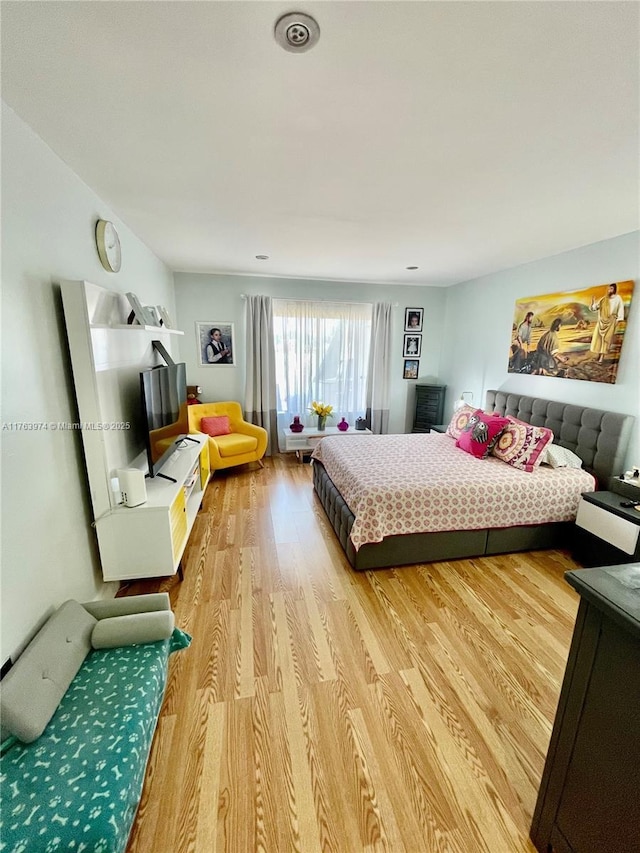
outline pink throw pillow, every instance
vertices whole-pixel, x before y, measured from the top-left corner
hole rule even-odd
[[[482,409],[476,409],[469,418],[468,423],[457,440],[455,445],[477,458],[486,458],[509,422],[507,418],[487,414]]]
[[[553,439],[553,432],[547,428],[534,426],[515,418],[507,416],[509,423],[502,433],[491,451],[494,456],[512,466],[531,473],[541,464],[544,450]]]
[[[231,432],[229,417],[227,416],[209,416],[201,418],[200,424],[200,428],[202,432],[212,437],[230,434]]]
[[[465,404],[455,411],[446,430],[446,434],[456,439],[458,439],[465,428],[468,425],[469,419],[476,409],[468,404]]]

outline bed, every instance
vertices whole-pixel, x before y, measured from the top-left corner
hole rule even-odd
[[[516,470],[497,459],[476,460],[460,469],[456,457],[467,457],[449,436],[437,434],[398,436],[359,436],[324,439],[314,453],[313,478],[315,490],[350,564],[357,570],[361,570],[536,549],[567,547],[581,492],[608,487],[609,479],[623,470],[624,456],[635,418],[631,416],[497,391],[488,391],[485,410],[553,430],[554,442],[578,455],[583,462],[584,471],[566,470],[552,481],[550,469],[530,473]],[[400,510],[393,512],[393,499],[402,500],[402,488],[410,494],[421,529],[406,533]],[[383,463],[394,470],[393,491],[385,481],[378,460],[386,443],[392,461]],[[332,456],[351,456],[350,468],[339,471]],[[431,496],[417,493],[416,478],[435,488]],[[377,466],[382,475],[380,489],[370,483]],[[547,511],[554,493],[561,493],[553,513]],[[369,483],[357,479],[364,470],[369,474]],[[497,480],[493,487],[488,486],[489,472]],[[484,511],[489,508],[497,509],[498,518]],[[535,488],[535,497],[529,498],[529,490]],[[469,479],[474,468],[476,480]],[[443,522],[442,505],[446,510]]]

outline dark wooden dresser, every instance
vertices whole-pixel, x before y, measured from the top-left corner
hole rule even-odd
[[[414,433],[422,433],[429,432],[432,425],[441,424],[443,420],[444,404],[446,386],[438,385],[416,384],[416,397],[414,421],[412,431]]]
[[[640,563],[571,571],[564,578],[582,595],[563,684],[531,829],[531,838],[539,853],[640,853]]]

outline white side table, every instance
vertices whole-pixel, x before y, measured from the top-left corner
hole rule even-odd
[[[367,429],[361,430],[356,430],[351,427],[346,431],[342,431],[335,427],[331,427],[327,426],[324,431],[320,431],[315,427],[311,427],[305,426],[303,432],[293,432],[288,428],[284,429],[285,441],[285,452],[295,452],[299,461],[302,462],[305,453],[311,453],[320,440],[329,436],[360,435],[372,435],[371,430]]]

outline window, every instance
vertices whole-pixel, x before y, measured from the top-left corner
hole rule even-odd
[[[371,332],[372,304],[360,303],[317,302],[273,299],[273,312],[276,371],[276,389],[280,428],[288,426],[291,415],[301,415],[303,422],[312,423],[307,409],[313,400],[332,405],[338,421],[343,415],[353,425],[355,418],[366,414],[366,388]]]

